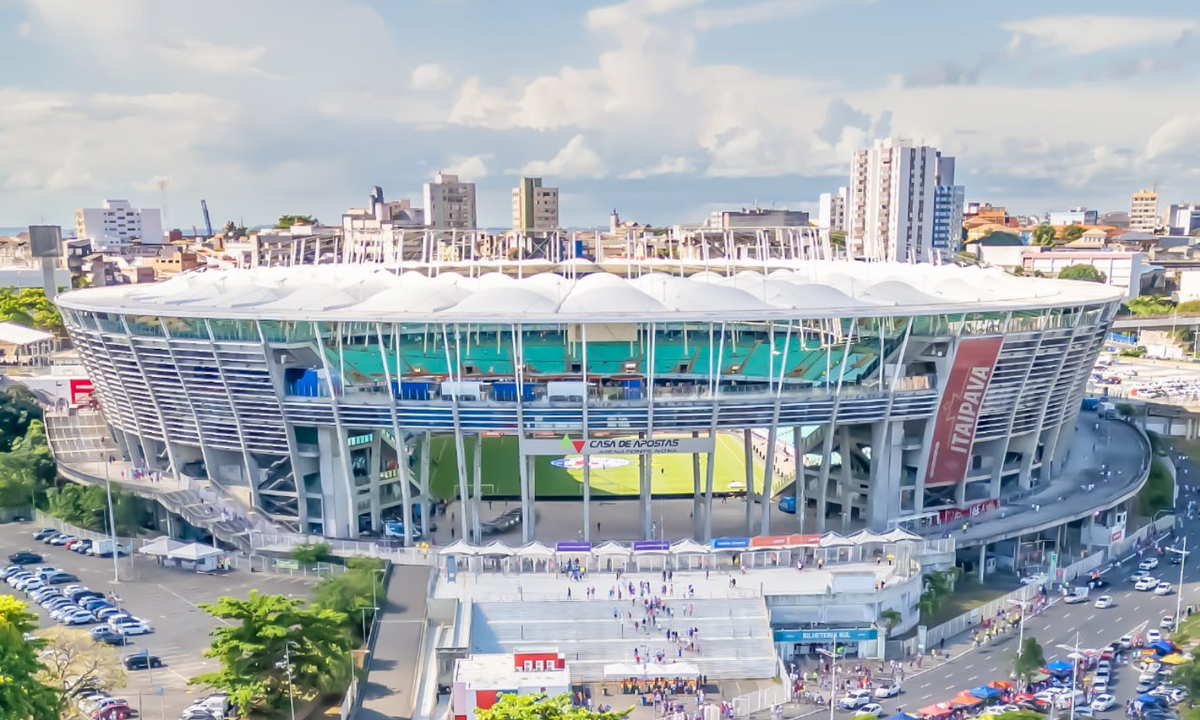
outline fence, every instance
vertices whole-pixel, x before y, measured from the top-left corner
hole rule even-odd
[[[317,579],[345,574],[346,570],[344,565],[320,562],[311,565],[292,560],[255,555],[249,556],[235,556],[232,559],[234,567],[252,572],[258,572],[285,576]]]
[[[72,535],[80,539],[87,539],[94,542],[111,540],[112,536],[108,533],[88,530],[72,525],[60,519],[54,517],[40,510],[34,510],[34,516],[37,523],[44,527],[52,527],[61,532]],[[117,541],[119,545],[132,547],[137,544],[134,538],[118,537]]]
[[[295,534],[267,533],[252,531],[250,535],[250,546],[254,551],[273,550],[286,551],[297,545],[315,542],[329,544],[332,554],[343,557],[365,556],[390,560],[392,563],[406,565],[433,565],[436,560],[436,547],[388,547],[374,543],[332,539]]]
[[[776,706],[785,704],[791,701],[791,684],[784,675],[783,682],[734,698],[733,703],[735,717],[747,717],[753,713],[771,709]]]

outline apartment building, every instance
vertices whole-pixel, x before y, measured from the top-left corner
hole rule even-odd
[[[846,212],[849,201],[849,187],[839,187],[835,193],[823,193],[819,196],[818,217],[818,227],[824,230],[831,231],[835,230],[844,231],[846,227]]]
[[[958,253],[962,247],[962,234],[965,199],[965,187],[955,184],[955,158],[938,154],[935,178],[932,247],[946,257]]]
[[[474,183],[461,182],[457,175],[438,172],[433,182],[424,184],[424,218],[427,227],[438,229],[456,229],[467,230],[476,228],[477,223],[476,206],[476,189]]]
[[[1094,225],[1098,224],[1099,215],[1098,211],[1084,207],[1076,207],[1066,211],[1052,211],[1049,216],[1049,224],[1055,226],[1084,225]]]
[[[1129,229],[1131,230],[1149,233],[1154,233],[1159,223],[1158,204],[1159,199],[1156,190],[1142,190],[1131,195],[1131,210],[1129,216]]]
[[[1172,204],[1167,207],[1164,217],[1164,225],[1169,235],[1180,235],[1189,236],[1200,229],[1200,205],[1192,204]]]
[[[76,237],[90,239],[94,248],[101,249],[111,246],[128,244],[136,240],[144,244],[161,244],[163,240],[161,210],[148,208],[136,209],[126,200],[106,200],[101,208],[81,208],[76,210]]]
[[[933,246],[933,221],[937,167],[939,154],[934,147],[916,145],[909,139],[885,138],[875,140],[872,148],[855,152],[851,166],[850,200],[847,212],[847,250],[854,257],[900,261],[928,262],[938,253]]]
[[[522,177],[518,186],[512,190],[512,228],[514,232],[528,233],[553,231],[559,228],[559,188],[543,187],[541,178],[528,178]]]

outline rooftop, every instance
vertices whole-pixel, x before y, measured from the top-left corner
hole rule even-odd
[[[541,687],[559,688],[570,686],[570,672],[568,668],[543,670],[527,670],[514,668],[514,654],[476,654],[456,660],[454,668],[454,681],[464,683],[470,689],[483,689]],[[557,650],[550,650],[552,654]]]
[[[53,339],[53,334],[15,323],[9,322],[0,322],[0,342],[16,345],[24,345]]]
[[[77,290],[60,295],[57,302],[67,308],[173,317],[209,317],[290,320],[375,320],[485,322],[512,320],[559,322],[602,322],[769,319],[906,315],[921,313],[1034,309],[1113,301],[1121,297],[1114,289],[1098,284],[1014,277],[998,269],[842,261],[796,262],[772,261],[723,269],[726,273],[703,271],[684,277],[678,262],[605,261],[605,271],[578,274],[581,261],[568,261],[549,273],[544,261],[475,264],[471,276],[433,266],[396,273],[375,266],[343,265],[280,267],[186,273],[161,283]],[[520,266],[522,278],[511,275]]]

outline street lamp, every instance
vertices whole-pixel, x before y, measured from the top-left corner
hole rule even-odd
[[[282,661],[283,665],[281,666],[277,663],[277,667],[281,667],[287,672],[290,713],[291,720],[295,720],[294,692],[293,687],[293,677],[292,666],[290,662],[290,648],[294,645],[296,645],[295,641],[288,640],[285,645],[284,657]]]
[[[832,668],[831,675],[830,716],[830,720],[834,720],[834,714],[836,702],[837,686],[836,672],[837,670],[837,653],[834,651],[830,651],[823,648],[817,648],[818,653],[831,659],[831,664]]]
[[[374,581],[374,574],[377,573],[381,573],[381,574],[386,572],[386,568],[379,569],[372,570],[372,598],[373,600],[372,605],[378,610],[377,592],[376,585]]]
[[[1178,555],[1180,560],[1180,574],[1179,583],[1176,588],[1177,604],[1172,630],[1178,627],[1180,620],[1181,603],[1184,586],[1184,570],[1188,553],[1187,549],[1187,535],[1182,536],[1182,547],[1180,549],[1169,547],[1165,549],[1169,552]]]
[[[1082,649],[1079,645],[1079,633],[1077,632],[1074,646],[1063,644],[1056,645],[1058,648],[1071,651],[1074,656],[1072,659],[1072,685],[1070,697],[1071,701],[1070,720],[1074,720],[1077,703],[1078,683],[1078,670]]]
[[[1029,585],[1023,585],[1021,592],[1022,596],[1020,600],[1009,599],[1007,604],[1019,604],[1020,608],[1019,635],[1018,653],[1022,652],[1024,633],[1025,609],[1027,602],[1026,596]]]
[[[377,612],[379,608],[377,607],[360,606],[361,616],[362,631],[364,643],[368,640],[367,632],[367,628],[365,620],[365,612],[369,609],[374,611],[372,612]]]

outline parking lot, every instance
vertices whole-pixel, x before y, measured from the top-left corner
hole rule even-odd
[[[53,566],[78,576],[81,583],[98,592],[115,592],[122,608],[147,621],[154,629],[154,633],[131,637],[128,648],[119,648],[122,656],[146,651],[161,658],[165,668],[129,672],[128,688],[115,689],[113,694],[126,698],[143,718],[173,720],[197,697],[202,696],[207,689],[186,685],[189,678],[216,668],[216,663],[202,656],[210,641],[208,634],[218,621],[197,607],[201,603],[212,602],[223,596],[246,597],[252,588],[267,593],[307,598],[315,580],[283,577],[238,571],[222,576],[202,575],[189,571],[160,567],[155,559],[142,556],[122,557],[119,562],[120,583],[113,583],[114,570],[112,560],[80,555],[60,547],[47,546],[31,536],[41,526],[17,523],[0,525],[0,561],[15,552],[28,549],[43,556],[45,561],[28,567]],[[39,613],[39,625],[44,628],[53,623],[36,603],[29,602],[23,593],[0,581],[0,593],[14,595],[30,604],[30,609]]]

